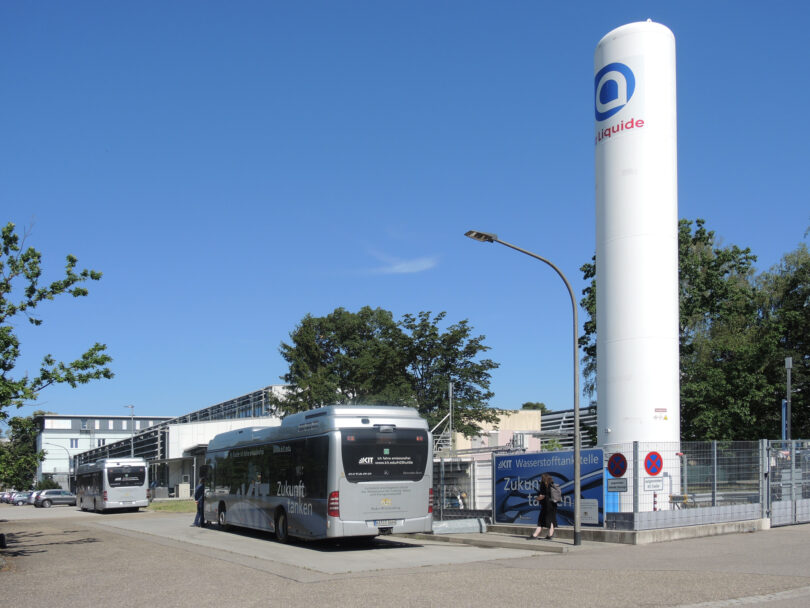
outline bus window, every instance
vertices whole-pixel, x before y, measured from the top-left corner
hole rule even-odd
[[[425,431],[409,429],[395,430],[386,429],[386,432],[370,428],[342,429],[341,446],[344,470],[347,480],[354,483],[364,481],[418,481],[425,475],[429,445],[428,435]]]
[[[140,486],[144,484],[146,472],[144,467],[139,467],[123,466],[121,467],[110,467],[108,470],[108,482],[111,487],[119,487]]]

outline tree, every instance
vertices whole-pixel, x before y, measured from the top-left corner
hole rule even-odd
[[[777,345],[779,330],[773,323],[768,323],[761,304],[763,296],[762,288],[757,287],[752,266],[757,259],[748,248],[717,246],[714,232],[706,230],[704,220],[691,221],[683,219],[679,221],[679,308],[681,392],[681,437],[686,440],[754,439],[774,435],[777,410],[774,406],[774,387],[765,371],[779,358]],[[579,346],[584,350],[585,391],[592,396],[596,388],[596,284],[594,261],[581,267],[585,279],[592,279],[581,302],[590,317],[585,323]]]
[[[526,410],[540,410],[544,414],[550,413],[551,411],[546,405],[545,403],[541,402],[526,402],[522,404],[521,409]]]
[[[762,406],[769,392],[768,383],[762,373],[762,367],[769,341],[758,314],[752,267],[757,258],[746,248],[716,246],[714,232],[705,229],[703,220],[698,219],[692,232],[692,221],[681,220],[679,230],[680,344],[681,392],[681,437],[686,440],[722,440],[751,439],[767,436],[769,424],[768,417],[762,415]]]
[[[477,360],[478,355],[489,349],[483,344],[484,336],[471,337],[472,329],[466,319],[441,331],[438,326],[447,314],[443,312],[431,318],[431,312],[421,312],[417,315],[406,315],[397,323],[389,311],[365,307],[354,314],[340,307],[325,317],[306,316],[290,334],[290,343],[281,343],[280,352],[289,365],[289,371],[281,378],[291,386],[285,398],[276,400],[275,405],[283,412],[300,411],[333,403],[406,405],[417,408],[433,427],[449,412],[448,385],[454,382],[454,428],[471,436],[479,430],[477,423],[498,420],[495,411],[489,408],[487,402],[493,395],[489,390],[491,370],[498,366],[489,359]]]
[[[81,285],[89,280],[94,281],[100,280],[102,273],[86,269],[76,271],[78,260],[72,255],[67,255],[64,277],[45,286],[40,286],[42,257],[40,252],[31,247],[23,248],[27,233],[21,241],[13,223],[8,223],[2,230],[0,249],[0,420],[7,418],[7,409],[12,406],[18,407],[36,400],[41,390],[56,383],[65,383],[73,387],[99,378],[112,378],[113,374],[107,366],[112,360],[103,344],[96,343],[77,359],[70,363],[58,362],[49,354],[43,357],[39,372],[36,376],[12,377],[16,362],[21,353],[21,346],[14,329],[14,323],[17,318],[24,317],[34,326],[42,325],[42,320],[32,314],[42,302],[50,301],[63,294],[79,297],[88,296],[88,290]]]
[[[405,374],[405,366],[401,351],[402,334],[389,311],[364,307],[356,314],[339,307],[325,317],[306,316],[290,335],[291,344],[281,343],[280,352],[289,365],[289,371],[281,378],[294,387],[278,405],[286,412],[296,412],[335,403],[412,405],[410,389]]]
[[[775,422],[772,437],[781,437],[779,430],[780,418],[778,405],[786,396],[786,372],[784,362],[786,357],[792,358],[791,382],[791,434],[793,438],[810,436],[810,404],[807,399],[810,388],[810,250],[802,243],[796,250],[785,255],[779,264],[760,276],[757,281],[760,297],[760,313],[772,337],[769,343],[771,347],[764,371],[772,391],[767,400]]]
[[[36,490],[61,489],[60,483],[55,482],[51,477],[46,477],[41,480],[37,482],[34,489]]]
[[[467,320],[451,325],[443,333],[438,326],[446,316],[446,312],[439,312],[432,320],[430,311],[415,315],[405,314],[399,325],[405,332],[404,349],[407,373],[418,409],[433,428],[449,413],[449,384],[453,382],[453,429],[469,437],[477,435],[481,428],[477,423],[483,422],[498,423],[497,412],[489,407],[488,402],[495,394],[489,390],[491,379],[490,371],[500,366],[490,359],[479,359],[479,355],[490,349],[483,343],[485,336],[472,336],[472,328]]]
[[[34,482],[38,465],[44,458],[44,452],[36,452],[36,438],[38,430],[32,417],[13,417],[8,420],[9,432],[9,441],[0,445],[0,485],[10,488],[14,488],[22,490],[30,488]]]

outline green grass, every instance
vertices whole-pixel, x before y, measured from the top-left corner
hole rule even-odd
[[[161,501],[157,500],[152,502],[146,510],[149,511],[160,512],[183,513],[196,513],[196,504],[194,500],[188,499],[190,500],[175,500]]]

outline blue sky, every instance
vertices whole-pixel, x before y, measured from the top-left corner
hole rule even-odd
[[[32,231],[27,242],[42,251],[50,280],[56,278],[68,252],[105,276],[86,299],[60,299],[39,309],[44,326],[18,325],[23,351],[16,374],[36,370],[43,353],[71,361],[97,340],[108,345],[117,377],[78,388],[47,388],[38,403],[15,412],[26,415],[40,408],[63,414],[128,414],[127,403],[140,415],[179,415],[276,383],[286,369],[277,349],[305,314],[324,315],[341,306],[353,311],[367,305],[404,313],[447,311],[449,323],[467,319],[491,348],[487,355],[502,365],[493,373],[494,407],[517,408],[525,401],[543,401],[554,409],[571,408],[571,306],[561,280],[548,267],[504,247],[474,243],[462,235],[470,228],[487,231],[556,262],[580,294],[585,285],[579,268],[595,253],[593,139],[593,51],[600,38],[615,27],[649,18],[667,25],[676,35],[678,57],[679,217],[704,218],[723,243],[751,247],[764,271],[803,241],[810,222],[807,182],[810,142],[806,113],[809,10],[805,3],[717,2],[237,2],[73,2],[5,2],[0,9],[0,202],[3,220]]]

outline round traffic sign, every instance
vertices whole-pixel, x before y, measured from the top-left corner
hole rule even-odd
[[[608,465],[608,472],[614,477],[622,477],[625,473],[627,469],[627,461],[625,456],[620,453],[615,453],[609,458]]]
[[[644,462],[645,470],[649,475],[654,476],[661,472],[663,468],[663,460],[661,455],[657,452],[654,451],[647,454]]]

